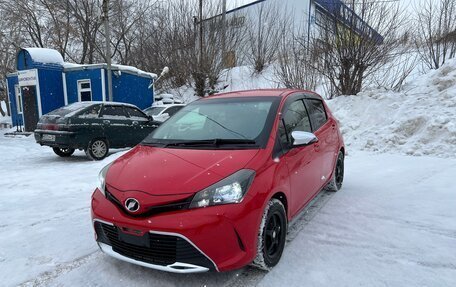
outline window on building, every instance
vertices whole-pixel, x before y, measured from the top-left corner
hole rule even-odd
[[[22,114],[23,110],[22,102],[22,98],[21,89],[19,85],[15,85],[15,94],[16,100],[17,112],[18,114]]]
[[[91,81],[89,80],[82,80],[78,81],[78,92],[80,101],[92,101],[92,96]]]

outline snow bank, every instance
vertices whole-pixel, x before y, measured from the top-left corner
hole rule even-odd
[[[417,78],[415,82],[407,84],[401,93],[382,90],[374,90],[361,93],[356,96],[343,96],[327,102],[330,108],[341,123],[342,129],[346,143],[349,149],[365,150],[380,152],[391,152],[417,156],[424,155],[430,155],[442,157],[456,157],[456,59],[439,69]]]
[[[52,49],[44,48],[24,48],[30,55],[34,62],[42,63],[55,64],[63,64],[64,60],[61,54],[57,51]]]

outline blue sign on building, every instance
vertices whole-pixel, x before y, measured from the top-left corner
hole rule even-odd
[[[107,64],[79,65],[65,62],[59,52],[55,50],[42,48],[25,48],[20,50],[17,56],[17,72],[7,75],[7,85],[13,126],[24,126],[26,131],[33,131],[40,116],[65,105],[80,101],[108,101],[107,72]],[[153,104],[154,97],[153,82],[158,77],[154,74],[145,72],[133,67],[120,65],[112,65],[112,79],[113,101],[133,104],[142,109],[149,107]]]

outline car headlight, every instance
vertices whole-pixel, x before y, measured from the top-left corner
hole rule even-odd
[[[255,176],[255,172],[253,170],[243,169],[233,174],[213,185],[197,193],[194,197],[190,205],[190,208],[198,208],[219,205],[236,203],[240,203],[243,199],[249,188]]]
[[[99,181],[98,184],[98,188],[104,196],[105,195],[106,195],[105,189],[106,183],[106,175],[109,169],[112,164],[111,162],[110,164],[106,165],[100,172],[98,176]]]

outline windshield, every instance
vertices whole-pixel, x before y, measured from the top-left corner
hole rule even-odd
[[[143,111],[148,115],[153,116],[159,115],[158,114],[163,111],[166,107],[153,107],[149,108]]]
[[[248,97],[244,98],[215,98],[197,101],[185,107],[163,124],[144,140],[144,144],[157,143],[167,144],[180,143],[190,143],[194,145],[204,141],[214,141],[214,144],[229,144],[234,145],[244,144],[261,146],[265,146],[268,137],[270,132],[280,98],[276,97]]]

